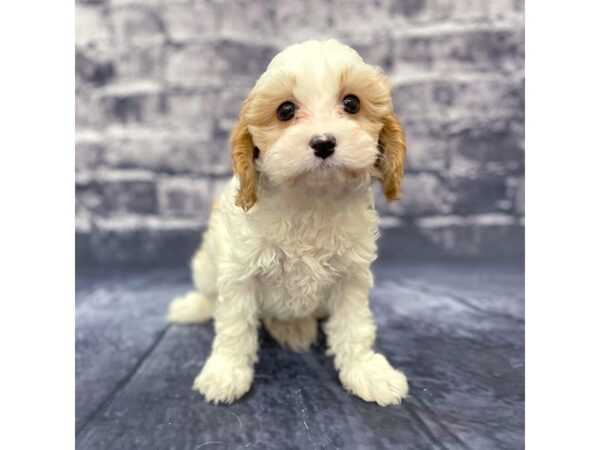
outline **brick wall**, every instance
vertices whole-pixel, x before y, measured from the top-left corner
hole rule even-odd
[[[80,1],[76,4],[76,208],[78,261],[125,262],[181,261],[193,251],[207,218],[207,206],[231,174],[227,137],[239,111],[239,105],[272,56],[288,44],[309,38],[335,37],[356,48],[367,62],[382,66],[393,80],[395,109],[405,125],[408,142],[408,159],[403,202],[388,204],[377,198],[386,234],[395,236],[407,253],[441,252],[454,255],[514,254],[522,252],[524,201],[524,57],[523,2],[518,0],[328,0],[324,1],[268,0],[144,0]]]

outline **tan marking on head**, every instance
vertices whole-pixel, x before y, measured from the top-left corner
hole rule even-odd
[[[357,120],[361,121],[361,127],[372,136],[378,137],[380,154],[376,165],[379,170],[383,191],[387,200],[392,201],[400,198],[404,169],[404,161],[406,150],[406,143],[403,127],[394,113],[391,96],[391,87],[389,81],[382,71],[378,68],[364,64],[350,67],[343,70],[340,76],[341,98],[346,95],[353,94],[357,96],[361,103],[361,109],[356,116]]]
[[[340,75],[340,101],[345,95],[352,94],[357,96],[361,103],[361,109],[357,116],[366,115],[373,121],[379,121],[388,114],[392,108],[390,94],[390,84],[383,72],[377,67],[363,63],[363,64],[351,66],[343,69]]]

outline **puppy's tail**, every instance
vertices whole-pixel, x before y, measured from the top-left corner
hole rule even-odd
[[[168,322],[185,324],[200,323],[210,320],[212,318],[214,306],[210,299],[203,294],[197,291],[192,291],[183,296],[175,298],[170,302],[167,318]]]

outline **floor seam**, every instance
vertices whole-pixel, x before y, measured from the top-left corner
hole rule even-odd
[[[161,341],[172,325],[168,324],[159,332],[158,335],[152,343],[141,356],[140,358],[128,373],[122,378],[105,398],[85,421],[76,431],[76,438],[80,437],[89,425],[91,423],[104,411],[109,407],[118,394],[136,374],[142,365],[151,354]]]
[[[434,410],[425,402],[417,396],[413,394],[410,395],[424,407],[430,414],[433,421],[447,433],[451,436],[467,450],[472,450],[462,439],[453,432],[441,421],[437,417]]]

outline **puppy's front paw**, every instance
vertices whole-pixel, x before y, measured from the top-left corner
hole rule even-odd
[[[193,388],[201,393],[207,401],[217,404],[222,403],[229,404],[241,397],[250,390],[251,385],[253,378],[253,367],[245,362],[240,362],[228,357],[212,354],[206,362],[201,372],[196,378],[194,382]]]
[[[393,368],[383,355],[375,353],[371,355],[368,359],[354,362],[350,362],[340,370],[340,379],[343,385],[347,390],[368,402],[375,402],[381,406],[397,404],[408,395],[408,385],[407,380],[403,373]]]

